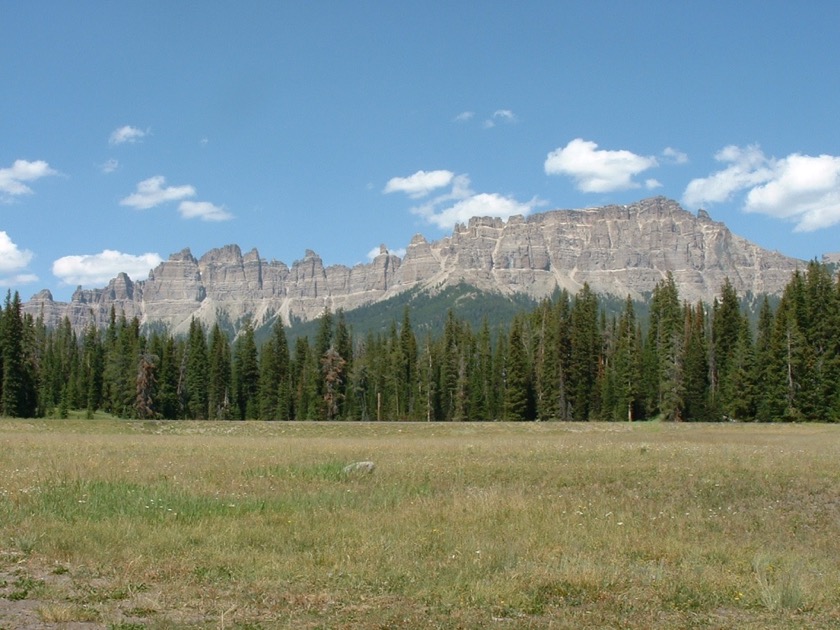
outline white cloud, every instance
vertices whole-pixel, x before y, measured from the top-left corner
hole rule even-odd
[[[675,164],[680,164],[680,165],[688,163],[688,158],[687,154],[671,147],[666,147],[662,152],[663,157]]]
[[[550,175],[565,175],[574,179],[579,191],[597,193],[631,189],[640,187],[633,177],[659,164],[654,157],[641,156],[626,150],[599,150],[596,143],[578,138],[571,141],[564,147],[559,148],[548,154],[544,164],[545,172]]]
[[[465,111],[458,114],[453,120],[455,122],[468,122],[474,117],[475,113],[472,111]]]
[[[72,255],[63,257],[54,261],[51,272],[65,284],[72,285],[94,286],[103,285],[122,272],[126,273],[134,280],[147,279],[149,271],[161,263],[162,259],[157,253],[148,253],[137,256],[107,249],[98,254],[86,255]]]
[[[383,191],[384,193],[403,192],[407,194],[412,198],[420,198],[426,196],[433,190],[447,186],[453,181],[454,174],[447,170],[425,171],[421,170],[407,177],[394,177],[388,181]]]
[[[100,170],[104,173],[108,174],[116,171],[119,167],[119,163],[117,159],[111,158],[105,162],[100,165]]]
[[[715,159],[730,165],[704,178],[692,180],[683,195],[685,203],[695,205],[727,201],[737,193],[746,191],[743,210],[795,222],[795,231],[806,232],[840,224],[840,157],[829,155],[810,156],[794,153],[780,159],[768,157],[756,146],[745,147],[727,146],[715,155]]]
[[[0,199],[4,196],[17,196],[27,194],[34,192],[23,182],[31,182],[46,176],[56,175],[57,171],[53,170],[47,162],[40,160],[36,161],[16,160],[11,167],[0,169]]]
[[[196,195],[195,188],[189,185],[164,188],[165,180],[164,176],[155,176],[138,183],[136,192],[121,200],[119,204],[139,209],[148,209],[169,201],[176,201]]]
[[[791,154],[785,158],[775,161],[772,179],[751,189],[746,196],[745,210],[797,221],[796,231],[811,231],[840,223],[840,157],[827,155],[813,156]]]
[[[373,260],[381,254],[381,245],[373,248],[368,252],[366,256],[369,261]],[[406,248],[400,248],[395,250],[386,248],[388,254],[395,255],[403,259],[406,253]]]
[[[179,204],[179,211],[182,217],[186,219],[190,219],[197,218],[206,221],[224,221],[232,219],[233,215],[226,210],[223,206],[217,206],[209,202],[183,201]]]
[[[662,183],[655,179],[652,178],[645,181],[645,189],[651,190],[662,187],[663,185]]]
[[[448,171],[419,172],[409,178],[392,178],[383,192],[387,193],[399,190],[416,199],[425,196],[433,189],[451,186],[450,190],[438,195],[421,205],[410,209],[411,213],[423,218],[426,222],[442,229],[452,229],[456,223],[465,223],[473,216],[484,216],[497,217],[506,219],[515,214],[527,215],[536,207],[543,203],[535,197],[529,202],[520,202],[511,197],[492,193],[476,193],[472,190],[469,177],[465,174],[455,175]],[[446,174],[446,176],[440,175],[433,179],[428,176],[434,173]]]
[[[31,251],[19,248],[11,239],[5,231],[0,231],[0,286],[11,288],[31,283],[38,280],[37,276],[27,271],[27,267],[35,256]]]
[[[690,181],[683,195],[683,201],[690,206],[727,201],[736,192],[767,181],[772,175],[770,163],[758,146],[752,145],[745,148],[729,145],[714,155],[717,161],[729,164],[725,169],[716,172],[705,178],[698,178]]]
[[[452,229],[456,223],[467,223],[471,217],[496,217],[506,219],[514,215],[527,215],[541,203],[535,198],[528,202],[522,203],[512,198],[493,193],[479,193],[460,200],[448,207],[441,209],[428,205],[412,209],[413,213],[423,218],[428,222],[442,229]]]
[[[116,145],[127,143],[134,143],[141,142],[148,133],[149,132],[127,125],[114,130],[109,137],[109,144]]]

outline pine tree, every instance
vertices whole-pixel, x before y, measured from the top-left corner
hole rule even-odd
[[[352,335],[347,325],[345,314],[343,309],[338,309],[336,316],[334,343],[335,350],[344,362],[343,372],[344,376],[337,385],[338,406],[337,417],[346,418],[348,414],[348,401],[349,375],[352,371],[354,358]]]
[[[516,316],[512,323],[509,338],[507,359],[505,363],[505,392],[504,419],[510,421],[530,420],[531,386],[530,368],[527,354],[525,334],[522,317]]]
[[[85,401],[88,418],[92,418],[95,411],[101,408],[103,392],[104,352],[99,332],[95,325],[91,322],[86,330],[83,343],[82,355],[84,378],[86,384]]]
[[[417,342],[412,328],[408,305],[403,310],[403,318],[400,330],[399,344],[400,348],[398,369],[400,373],[400,388],[399,395],[403,403],[403,415],[408,419],[414,414],[417,362]]]
[[[190,419],[208,419],[208,371],[209,367],[205,331],[202,323],[194,319],[190,323],[186,349],[183,359],[183,376],[179,390],[181,399],[183,400],[186,417]]]
[[[723,415],[730,417],[734,415],[733,408],[740,394],[734,387],[734,356],[737,350],[742,318],[737,293],[727,277],[722,287],[720,299],[715,301],[712,316],[711,371],[712,406],[719,409]]]
[[[558,383],[557,372],[559,365],[557,327],[554,321],[555,311],[548,299],[542,301],[534,313],[532,328],[533,332],[534,382],[535,407],[537,418],[544,421],[553,419],[557,412],[557,391]]]
[[[346,366],[346,362],[334,348],[330,347],[321,358],[321,369],[323,377],[323,401],[325,417],[328,420],[335,420],[339,413],[339,406],[343,399],[343,393],[344,371]]]
[[[485,318],[476,340],[475,351],[469,372],[469,383],[470,399],[469,404],[471,419],[485,421],[494,417],[492,409],[493,395],[493,371],[491,338],[488,320]]]
[[[754,374],[754,381],[762,385],[762,395],[758,398],[756,408],[756,420],[763,422],[777,421],[782,417],[785,407],[785,384],[780,353],[775,347],[775,315],[766,296],[765,296],[760,307],[757,328],[755,350],[756,360]]]
[[[800,384],[799,405],[803,414],[807,419],[815,421],[824,421],[831,418],[833,410],[833,400],[836,395],[838,379],[838,351],[840,347],[837,324],[840,309],[831,275],[826,266],[811,260],[806,271],[803,286],[805,301],[803,314],[799,319],[800,327],[804,333],[807,350],[805,372]]]
[[[447,314],[444,330],[440,377],[440,387],[442,419],[449,421],[463,419],[459,413],[459,403],[460,393],[459,388],[463,367],[462,363],[461,342],[462,333],[459,322],[455,318],[454,312],[450,309]]]
[[[594,411],[601,344],[598,323],[598,299],[587,284],[577,294],[571,311],[570,326],[570,354],[568,374],[568,388],[573,420],[588,420]]]
[[[158,417],[156,410],[155,398],[157,393],[157,380],[156,373],[158,365],[158,357],[149,353],[145,352],[140,356],[136,381],[135,417],[142,419],[150,419]]]
[[[260,355],[260,418],[267,420],[289,420],[290,406],[289,363],[289,351],[282,317],[279,316],[272,329],[272,334],[268,341],[262,347]]]
[[[615,350],[611,364],[614,377],[615,397],[615,405],[609,417],[614,420],[623,420],[632,421],[641,413],[639,398],[639,385],[641,373],[641,343],[638,328],[636,324],[635,307],[629,294],[626,299],[624,309],[618,321]]]
[[[211,330],[208,354],[208,392],[207,396],[208,410],[208,417],[219,420],[227,420],[232,418],[232,394],[231,375],[232,363],[230,343],[227,336],[216,322]]]
[[[231,378],[233,397],[233,415],[235,419],[244,420],[254,419],[258,418],[259,402],[259,373],[258,356],[253,327],[249,319],[233,346],[233,363],[231,373]]]
[[[739,394],[732,399],[730,410],[732,418],[743,421],[750,421],[756,419],[758,401],[758,395],[756,379],[756,368],[755,351],[749,319],[744,315],[741,319],[738,341],[735,352],[732,358],[733,362],[730,377],[732,381],[733,391]]]
[[[37,410],[37,389],[36,376],[28,356],[27,338],[27,323],[22,314],[19,293],[15,292],[13,297],[8,291],[3,314],[2,338],[1,336],[3,361],[2,388],[2,396],[0,400],[2,404],[2,415],[10,417],[33,417]]]
[[[679,420],[682,406],[681,394],[682,384],[682,364],[684,333],[683,318],[677,289],[672,275],[669,271],[665,278],[655,286],[651,300],[648,335],[643,354],[643,370],[642,379],[646,397],[646,411],[652,415],[659,414],[667,420]]]
[[[135,317],[130,323],[123,312],[117,321],[112,320],[107,335],[108,343],[105,350],[103,385],[108,411],[121,417],[133,416],[135,407],[137,366],[140,355],[141,345],[139,320]]]
[[[149,345],[151,354],[158,358],[155,376],[157,381],[156,385],[155,408],[159,417],[163,419],[179,419],[179,408],[177,391],[178,383],[178,370],[180,363],[180,355],[178,351],[178,345],[171,334],[152,335]]]
[[[709,375],[708,354],[705,330],[705,316],[702,302],[698,302],[693,310],[687,303],[684,308],[685,332],[683,367],[683,380],[681,388],[682,408],[679,415],[687,420],[698,421],[706,421],[710,420],[708,395],[709,391]]]
[[[293,418],[297,420],[318,420],[318,394],[317,389],[318,373],[314,358],[314,354],[311,348],[307,337],[303,336],[296,339],[292,373],[292,381],[294,397],[293,408]]]

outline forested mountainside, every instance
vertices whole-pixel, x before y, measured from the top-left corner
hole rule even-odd
[[[138,319],[113,310],[104,329],[92,322],[78,335],[68,318],[54,328],[23,310],[18,294],[8,295],[0,317],[0,412],[6,416],[68,415],[71,410],[104,411],[121,417],[154,419],[371,420],[579,420],[663,420],[834,421],[840,419],[840,285],[827,266],[814,262],[791,274],[776,307],[765,297],[755,327],[740,306],[735,284],[725,279],[711,304],[685,301],[671,273],[654,286],[645,317],[639,317],[629,296],[621,313],[608,316],[601,299],[587,284],[573,295],[564,290],[515,315],[509,326],[492,333],[486,322],[477,328],[448,311],[441,331],[416,332],[408,304],[384,331],[355,336],[342,311],[323,311],[314,334],[289,342],[281,319],[277,320],[267,341],[259,348],[249,319],[233,343],[217,323],[209,328],[194,318],[185,337],[163,330],[144,332]]]

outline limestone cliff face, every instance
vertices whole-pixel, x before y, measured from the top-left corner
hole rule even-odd
[[[48,325],[56,325],[66,315],[76,328],[107,322],[111,307],[131,318],[137,316],[143,324],[162,323],[178,334],[187,330],[192,317],[210,324],[222,317],[236,325],[250,315],[258,324],[281,314],[285,321],[314,319],[327,308],[351,310],[414,288],[433,290],[462,281],[483,290],[544,296],[560,287],[574,293],[587,283],[597,292],[640,298],[671,271],[683,299],[712,301],[727,276],[739,293],[780,293],[801,261],[763,249],[734,234],[702,210],[696,216],[684,210],[674,201],[659,197],[627,205],[580,210],[558,210],[504,221],[496,218],[472,218],[467,225],[456,225],[452,235],[430,244],[421,234],[412,239],[402,260],[382,246],[372,262],[349,267],[340,265],[325,267],[321,258],[311,250],[290,266],[278,261],[266,262],[255,249],[243,255],[237,244],[211,250],[197,260],[186,248],[152,270],[147,280],[135,282],[121,273],[105,289],[77,290],[69,303],[54,302],[48,290],[37,293],[23,308],[35,316],[42,312]]]

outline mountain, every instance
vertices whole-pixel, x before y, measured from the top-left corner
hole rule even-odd
[[[236,244],[209,251],[197,259],[186,248],[152,270],[147,280],[134,282],[122,272],[103,289],[77,289],[68,303],[54,302],[49,291],[41,291],[24,304],[25,313],[44,316],[47,325],[57,325],[66,315],[77,329],[93,321],[99,325],[107,323],[111,307],[148,326],[165,326],[174,333],[186,332],[193,317],[209,325],[218,320],[233,332],[250,316],[259,327],[281,314],[286,322],[306,322],[319,316],[327,308],[349,310],[387,300],[409,290],[435,293],[447,287],[467,285],[481,291],[540,298],[563,288],[575,294],[586,282],[598,293],[641,299],[670,271],[683,299],[712,301],[727,276],[739,294],[780,293],[801,261],[762,248],[734,234],[701,209],[696,216],[668,198],[656,197],[629,204],[577,210],[556,210],[524,217],[470,219],[467,225],[457,224],[451,236],[430,243],[419,233],[411,241],[403,259],[389,252],[385,245],[371,262],[350,267],[339,265],[325,267],[320,257],[310,249],[289,267],[284,262],[263,260],[255,248],[244,255]]]

